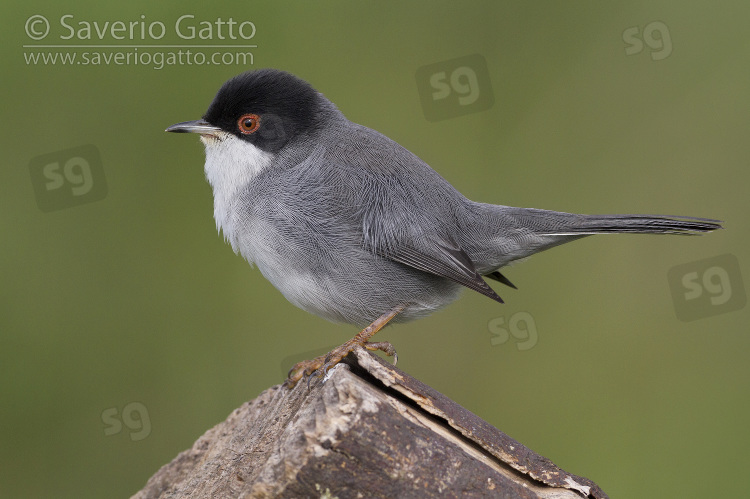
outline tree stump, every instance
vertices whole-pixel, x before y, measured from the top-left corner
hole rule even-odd
[[[382,498],[500,497],[505,498],[608,498],[593,481],[563,471],[547,459],[535,453],[429,387],[362,349],[354,353],[330,371],[326,382],[316,381],[310,389],[303,380],[290,390],[280,385],[268,389],[233,412],[226,420],[206,432],[195,444],[157,472],[133,498]]]

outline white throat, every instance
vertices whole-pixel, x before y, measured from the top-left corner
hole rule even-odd
[[[274,158],[272,154],[264,151],[259,148],[228,133],[223,132],[217,138],[201,135],[201,140],[204,144],[206,153],[205,172],[207,180],[212,187],[214,198],[214,216],[218,230],[223,231],[225,239],[230,242],[234,250],[238,251],[236,228],[233,222],[233,215],[242,189],[246,186],[264,169],[271,164]]]

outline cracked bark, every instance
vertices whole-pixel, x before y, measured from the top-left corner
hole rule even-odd
[[[371,498],[493,497],[514,498],[607,498],[606,494],[592,481],[566,472],[422,383],[366,351],[357,351],[332,370],[327,383],[318,383],[309,390],[303,381],[290,391],[282,386],[272,387],[234,411],[226,420],[208,431],[188,450],[160,469],[133,498],[297,498],[304,497]]]

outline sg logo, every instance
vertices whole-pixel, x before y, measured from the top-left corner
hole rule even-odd
[[[641,33],[638,26],[628,28],[623,31],[623,41],[628,45],[625,49],[626,55],[633,55],[641,53],[644,48],[644,42],[652,50],[650,54],[653,61],[666,59],[672,52],[672,45],[671,38],[668,27],[662,22],[658,21],[654,21],[646,25],[643,30],[641,40]]]
[[[444,99],[450,96],[452,92],[456,92],[458,96],[458,103],[462,106],[466,106],[475,102],[478,98],[480,93],[476,73],[471,67],[466,66],[462,66],[453,70],[449,79],[445,71],[441,71],[433,74],[430,78],[430,83],[433,89],[437,89],[432,93],[432,99],[437,100]]]
[[[482,55],[476,54],[421,67],[416,71],[416,81],[425,118],[431,121],[438,121],[462,115],[486,110],[492,107],[494,101],[489,74],[486,61]]]
[[[101,413],[102,422],[107,426],[104,430],[105,435],[109,436],[117,434],[121,432],[124,424],[128,429],[132,430],[129,435],[132,441],[137,441],[142,440],[150,434],[151,430],[151,424],[147,409],[141,402],[131,402],[123,407],[121,417],[118,413],[118,409],[114,407],[106,409]]]
[[[37,204],[42,212],[47,212],[57,210],[103,199],[107,193],[107,187],[101,160],[98,149],[92,145],[87,145],[39,156],[31,160],[29,165],[32,182],[35,192]]]
[[[678,266],[669,270],[668,277],[677,316],[680,320],[687,321],[720,314],[740,309],[746,305],[746,296],[740,272],[739,262],[733,254],[726,254],[711,258]]]
[[[537,344],[538,335],[534,319],[530,313],[526,312],[517,312],[511,316],[506,327],[504,316],[490,320],[488,324],[488,328],[492,336],[491,343],[494,346],[507,343],[511,336],[517,340],[523,340],[516,342],[516,346],[519,351],[529,350]]]

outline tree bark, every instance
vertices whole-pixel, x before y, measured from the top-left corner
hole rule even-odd
[[[491,497],[514,498],[608,498],[593,481],[567,473],[429,387],[375,356],[361,349],[330,371],[326,382],[316,381],[309,389],[304,380],[291,390],[279,385],[268,389],[233,412],[226,420],[208,431],[188,450],[160,469],[134,497],[138,499],[155,498],[400,498]]]

